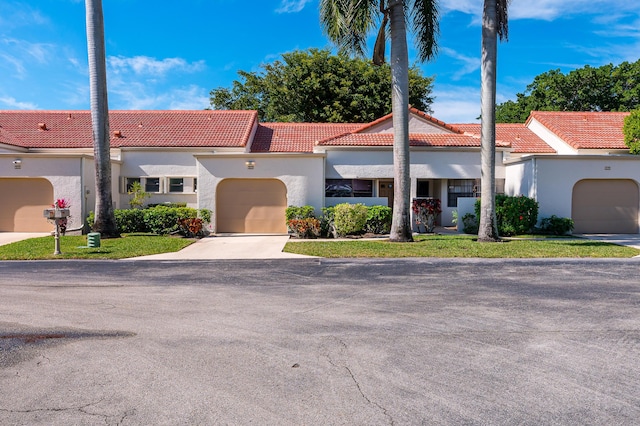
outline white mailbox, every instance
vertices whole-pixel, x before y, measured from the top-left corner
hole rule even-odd
[[[50,208],[52,209],[45,209],[43,213],[44,218],[51,219],[51,220],[56,219],[66,218],[70,216],[70,211],[68,208],[64,208],[60,209]]]

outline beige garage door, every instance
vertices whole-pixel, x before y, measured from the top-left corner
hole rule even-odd
[[[572,206],[572,218],[575,223],[574,233],[638,233],[639,190],[637,185],[634,181],[625,179],[608,179],[606,180],[584,180],[577,182],[573,189]]]
[[[225,179],[218,185],[216,201],[216,232],[227,233],[286,233],[285,212],[287,204],[286,186],[280,181],[275,179]]]
[[[53,188],[50,182],[45,179],[7,178],[1,178],[0,183],[0,232],[47,232],[52,230],[53,226],[43,217],[43,210],[50,207],[53,201]]]

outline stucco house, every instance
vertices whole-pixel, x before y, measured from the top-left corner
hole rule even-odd
[[[318,209],[344,202],[393,205],[392,115],[388,115],[370,123],[319,124],[301,123],[260,123],[256,111],[111,111],[110,115],[111,149],[114,201],[115,208],[128,208],[127,188],[137,180],[152,197],[149,203],[182,202],[193,207],[210,209],[213,213],[213,232],[285,233],[284,212],[287,205],[311,205]],[[628,154],[622,135],[623,113],[533,112],[525,124],[498,124],[496,147],[496,190],[512,195],[523,194],[538,199],[541,217],[554,215],[574,218],[577,232],[638,232],[640,158]],[[93,153],[89,111],[0,111],[0,231],[49,231],[51,226],[41,214],[56,198],[64,198],[71,203],[72,228],[80,225],[95,203]],[[480,186],[480,124],[447,124],[411,107],[410,112],[411,172],[411,196],[441,198],[443,210],[439,223],[450,225],[460,197],[476,197]]]

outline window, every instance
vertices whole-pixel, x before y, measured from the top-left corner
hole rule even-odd
[[[126,178],[126,188],[125,192],[128,193],[131,191],[134,183],[140,183],[142,179],[138,178]]]
[[[373,180],[349,179],[326,179],[325,184],[325,197],[373,197]]]
[[[193,178],[193,192],[197,192],[197,178]]]
[[[426,198],[430,197],[429,190],[429,180],[419,179],[417,181],[417,188],[416,197],[419,198]]]
[[[460,197],[475,197],[478,189],[477,183],[476,179],[452,179],[448,181],[448,207],[457,207],[457,199]]]
[[[145,192],[152,193],[159,193],[160,191],[160,178],[153,178],[147,177],[145,180]]]
[[[182,178],[169,178],[169,192],[172,193],[179,193],[184,192],[184,179]]]

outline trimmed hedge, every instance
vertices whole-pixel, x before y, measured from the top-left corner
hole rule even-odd
[[[535,199],[527,197],[523,195],[517,196],[509,196],[502,194],[496,194],[495,201],[498,231],[499,235],[504,236],[510,236],[532,232],[537,222],[538,214],[538,203]],[[480,215],[480,198],[475,202],[475,213],[476,221],[479,221]]]
[[[141,233],[148,232],[162,235],[174,233],[191,234],[192,232],[188,231],[189,227],[181,226],[179,224],[186,224],[184,220],[189,219],[188,223],[192,224],[194,219],[201,219],[205,224],[211,221],[211,212],[206,209],[198,209],[186,207],[171,207],[164,205],[156,205],[156,206],[144,209],[120,209],[114,211],[117,227],[121,233]],[[87,218],[89,226],[93,224],[95,215],[92,211]],[[202,226],[199,231],[202,235]],[[190,229],[195,229],[192,225]]]

